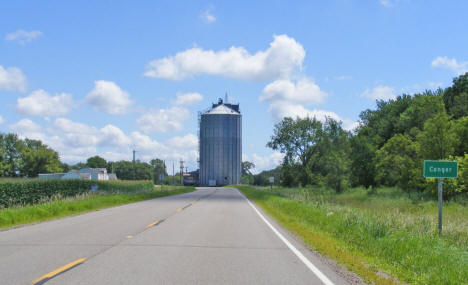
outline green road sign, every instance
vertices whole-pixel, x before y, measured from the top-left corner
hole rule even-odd
[[[426,178],[457,178],[458,172],[458,162],[456,161],[439,161],[425,160],[424,163],[424,171],[423,176]]]

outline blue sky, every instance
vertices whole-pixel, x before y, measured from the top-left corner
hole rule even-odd
[[[257,163],[257,170],[271,168],[280,161],[281,155],[265,147],[275,123],[285,116],[315,116],[320,119],[327,115],[343,121],[343,127],[351,129],[356,125],[360,111],[375,107],[375,99],[387,99],[403,93],[413,93],[450,85],[452,78],[468,70],[467,39],[466,34],[468,1],[367,0],[337,0],[333,1],[184,1],[3,1],[0,5],[0,98],[0,131],[17,133],[24,137],[40,139],[58,151],[65,162],[74,163],[96,154],[111,160],[131,159],[131,150],[135,148],[141,161],[159,157],[169,161],[185,159],[192,170],[196,167],[197,149],[197,112],[206,108],[227,92],[232,100],[240,103],[243,116],[243,158]]]

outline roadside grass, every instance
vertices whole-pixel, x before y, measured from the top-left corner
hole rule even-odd
[[[334,259],[339,263],[363,277],[366,282],[380,284],[408,283],[413,284],[468,284],[468,244],[467,240],[468,228],[467,223],[468,207],[464,201],[444,203],[444,228],[442,236],[437,235],[437,202],[423,199],[411,199],[398,189],[392,188],[378,189],[373,195],[360,188],[352,189],[338,195],[331,190],[320,188],[276,188],[272,192],[266,188],[257,189],[247,186],[236,186],[250,199],[254,201],[286,228],[298,235],[312,248]]]
[[[181,194],[194,191],[195,187],[178,187],[174,188],[164,187],[164,190],[148,190],[129,193],[116,193],[112,194],[101,191],[92,192],[80,195],[70,198],[65,198],[55,197],[47,201],[43,201],[39,204],[20,207],[16,207],[0,209],[0,228],[7,228],[30,223],[41,222],[49,220],[88,212],[110,207],[147,200],[167,196]]]

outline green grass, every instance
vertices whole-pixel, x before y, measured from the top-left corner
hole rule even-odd
[[[178,187],[175,189],[171,187],[165,187],[165,190],[157,190],[143,191],[126,194],[111,194],[103,192],[91,193],[84,194],[71,198],[57,200],[53,200],[39,204],[21,207],[0,209],[0,228],[6,228],[29,223],[40,222],[48,220],[97,210],[109,207],[125,204],[166,196],[180,194],[194,191],[195,187]]]
[[[404,283],[417,284],[468,284],[468,228],[467,224],[468,208],[465,201],[444,203],[444,231],[442,236],[437,235],[437,203],[431,200],[411,199],[396,188],[377,189],[377,193],[370,195],[363,189],[355,189],[339,194],[326,189],[308,188],[275,188],[273,193],[265,189],[256,189],[246,186],[237,186],[240,190],[259,205],[268,213],[277,219],[282,225],[298,235],[312,248],[332,258],[363,277],[365,281],[377,284],[389,284],[396,283],[395,278]]]

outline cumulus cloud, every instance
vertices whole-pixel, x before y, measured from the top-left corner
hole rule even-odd
[[[42,32],[34,30],[32,31],[27,31],[20,29],[12,33],[10,33],[5,36],[5,40],[8,41],[15,41],[21,45],[25,45],[30,42],[36,39],[42,35]]]
[[[187,93],[183,94],[177,94],[177,98],[174,102],[174,105],[183,106],[188,106],[193,105],[203,100],[203,96],[201,94],[197,93]]]
[[[26,90],[26,78],[22,71],[19,68],[13,67],[4,68],[4,67],[0,65],[0,89],[2,89],[8,91],[14,91],[25,92]]]
[[[49,95],[46,91],[40,89],[32,92],[29,96],[17,99],[17,104],[16,108],[18,112],[29,115],[34,116],[40,116],[44,117],[55,116],[61,116],[67,114],[73,107],[74,103],[71,95],[66,93],[57,94],[54,96]]]
[[[277,80],[269,84],[264,88],[259,100],[271,103],[276,103],[279,101],[286,103],[311,104],[318,104],[322,103],[327,95],[327,93],[323,92],[318,85],[314,83],[311,79],[303,78],[296,82],[293,82],[289,80]]]
[[[187,109],[178,107],[171,107],[173,108],[153,110],[143,115],[137,119],[137,123],[142,131],[146,133],[176,131],[183,129],[183,123],[189,116],[189,112]]]
[[[209,24],[214,23],[216,21],[216,17],[214,16],[212,12],[213,8],[208,8],[201,13],[199,17],[204,23]]]
[[[42,132],[42,127],[29,119],[21,119],[21,120],[9,126],[9,129],[13,132],[20,135],[20,137],[25,138],[25,137],[31,139],[44,140],[45,136]]]
[[[187,134],[187,135],[180,137],[181,136],[176,136],[168,140],[168,146],[181,149],[185,148],[189,148],[193,149],[198,147],[198,137],[193,134]]]
[[[249,155],[247,154],[243,154],[242,159],[244,161],[249,161],[255,164],[255,168],[253,169],[253,173],[256,174],[264,170],[267,170],[272,169],[276,167],[281,164],[283,159],[283,155],[279,152],[274,152],[272,153],[264,156],[260,155],[254,153]]]
[[[152,61],[147,65],[145,76],[174,80],[179,80],[185,78],[203,74],[225,76],[225,77],[248,80],[272,80],[289,77],[296,70],[300,70],[305,56],[305,51],[302,45],[286,35],[276,35],[271,43],[268,49],[251,54],[244,47],[232,47],[227,50],[214,51],[212,50],[206,50],[196,47],[177,53],[176,55]]]
[[[27,133],[33,132],[37,132],[41,131],[41,127],[40,126],[29,119],[21,119],[21,120],[14,124],[10,125],[10,129],[14,131],[23,132],[29,132]]]
[[[370,99],[377,100],[384,100],[395,99],[396,95],[395,96],[395,91],[393,87],[379,85],[371,90],[372,89],[367,89],[360,95],[362,96]]]
[[[468,61],[463,62],[459,62],[454,58],[449,58],[446,56],[442,57],[440,56],[436,58],[431,62],[432,67],[443,68],[448,69],[455,73],[455,74],[460,75],[466,73],[468,70]]]
[[[99,80],[94,82],[95,86],[93,90],[89,93],[87,95],[85,99],[88,103],[92,105],[95,109],[103,111],[109,114],[122,114],[127,113],[129,106],[133,103],[130,97],[129,93],[123,90],[115,83],[111,81]]]
[[[4,121],[3,117],[1,115],[0,117],[0,123],[1,125]]]

